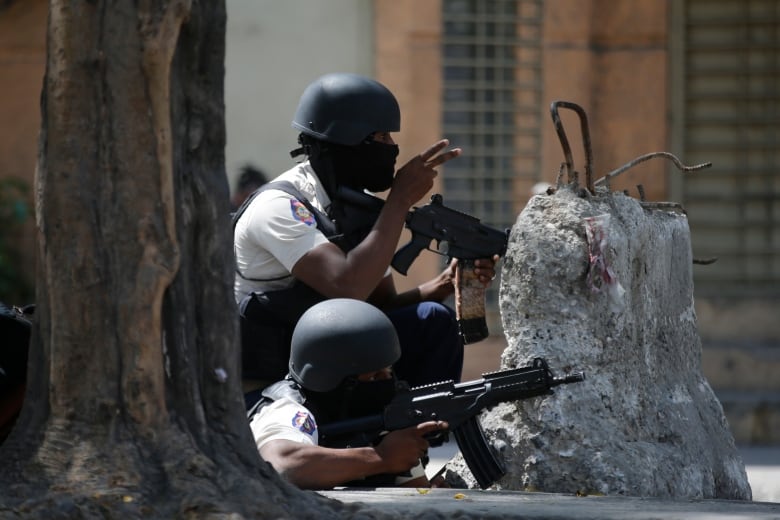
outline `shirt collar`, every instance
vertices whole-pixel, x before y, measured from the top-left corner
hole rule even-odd
[[[306,161],[301,164],[301,170],[304,174],[306,178],[305,180],[306,184],[305,189],[308,193],[313,193],[315,197],[322,207],[326,209],[331,205],[331,201],[321,182],[309,161]]]

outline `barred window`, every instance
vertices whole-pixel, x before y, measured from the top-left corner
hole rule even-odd
[[[676,194],[687,209],[694,257],[719,259],[713,264],[694,268],[696,293],[704,295],[778,294],[780,287],[780,109],[780,6],[776,0],[723,0],[718,2],[687,0],[676,7],[681,51],[677,56],[679,88],[673,89],[678,100],[675,108],[677,143],[689,163],[711,161],[714,166],[695,175],[687,175],[678,181]]]
[[[530,194],[531,187],[541,179],[542,58],[541,54],[542,0],[442,0],[443,110],[443,133],[454,146],[464,148],[464,156],[447,164],[443,180],[445,204],[480,218],[484,224],[501,228],[511,227]],[[495,283],[488,298],[488,320],[492,332],[501,329],[496,294],[499,284]]]

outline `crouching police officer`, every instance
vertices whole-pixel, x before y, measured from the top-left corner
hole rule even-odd
[[[408,428],[387,433],[373,446],[336,449],[318,445],[318,424],[379,413],[394,395],[397,382],[390,368],[402,354],[394,326],[384,313],[366,302],[350,299],[331,299],[313,306],[303,314],[293,333],[288,375],[285,379],[266,388],[261,399],[249,412],[251,430],[261,456],[290,482],[303,489],[325,489],[343,485],[429,487],[430,483],[424,473],[420,459],[427,454],[428,444],[424,435],[449,427],[446,422],[432,421]]]
[[[398,148],[391,133],[401,130],[400,106],[391,91],[375,80],[355,74],[335,73],[316,78],[303,92],[291,125],[300,132],[294,155],[303,155],[307,158],[268,183],[235,215],[234,244],[236,264],[235,295],[241,314],[242,348],[242,374],[249,407],[257,398],[258,390],[286,374],[291,334],[300,315],[314,303],[331,298],[351,298],[368,302],[386,312],[399,336],[401,355],[393,370],[413,387],[449,379],[460,381],[464,352],[454,310],[442,303],[453,294],[457,265],[453,262],[437,276],[412,289],[398,292],[389,268],[403,230],[408,211],[432,189],[438,167],[461,154],[460,148],[448,149],[448,140],[439,140],[395,171]],[[337,195],[344,188],[359,192],[388,192],[381,211],[370,218],[357,218]],[[486,287],[494,277],[496,257],[476,260],[474,273]]]

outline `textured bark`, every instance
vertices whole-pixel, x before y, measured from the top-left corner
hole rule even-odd
[[[225,136],[223,99],[225,11],[224,1],[151,0],[111,2],[51,0],[48,27],[47,67],[43,88],[36,203],[39,250],[37,312],[31,348],[28,392],[18,425],[1,450],[0,515],[51,518],[295,517],[342,517],[358,510],[287,485],[256,453],[244,414],[240,386],[236,305],[232,297],[232,243],[224,153]]]

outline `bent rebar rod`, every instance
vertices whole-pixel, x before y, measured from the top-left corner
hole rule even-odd
[[[606,185],[609,189],[611,179],[637,165],[648,160],[659,157],[671,160],[680,171],[695,171],[712,166],[711,162],[702,163],[697,165],[689,166],[684,165],[676,156],[668,152],[652,152],[638,157],[622,166],[608,173],[603,177],[595,181],[596,186]]]
[[[573,161],[571,149],[561,121],[558,112],[558,107],[571,109],[577,113],[579,117],[584,150],[586,157],[585,173],[586,177],[586,186],[590,193],[594,194],[593,177],[593,156],[587,117],[586,113],[582,107],[572,102],[562,101],[553,101],[550,106],[551,114],[554,126],[562,146],[565,158],[565,164],[567,171],[569,184],[573,181]]]

